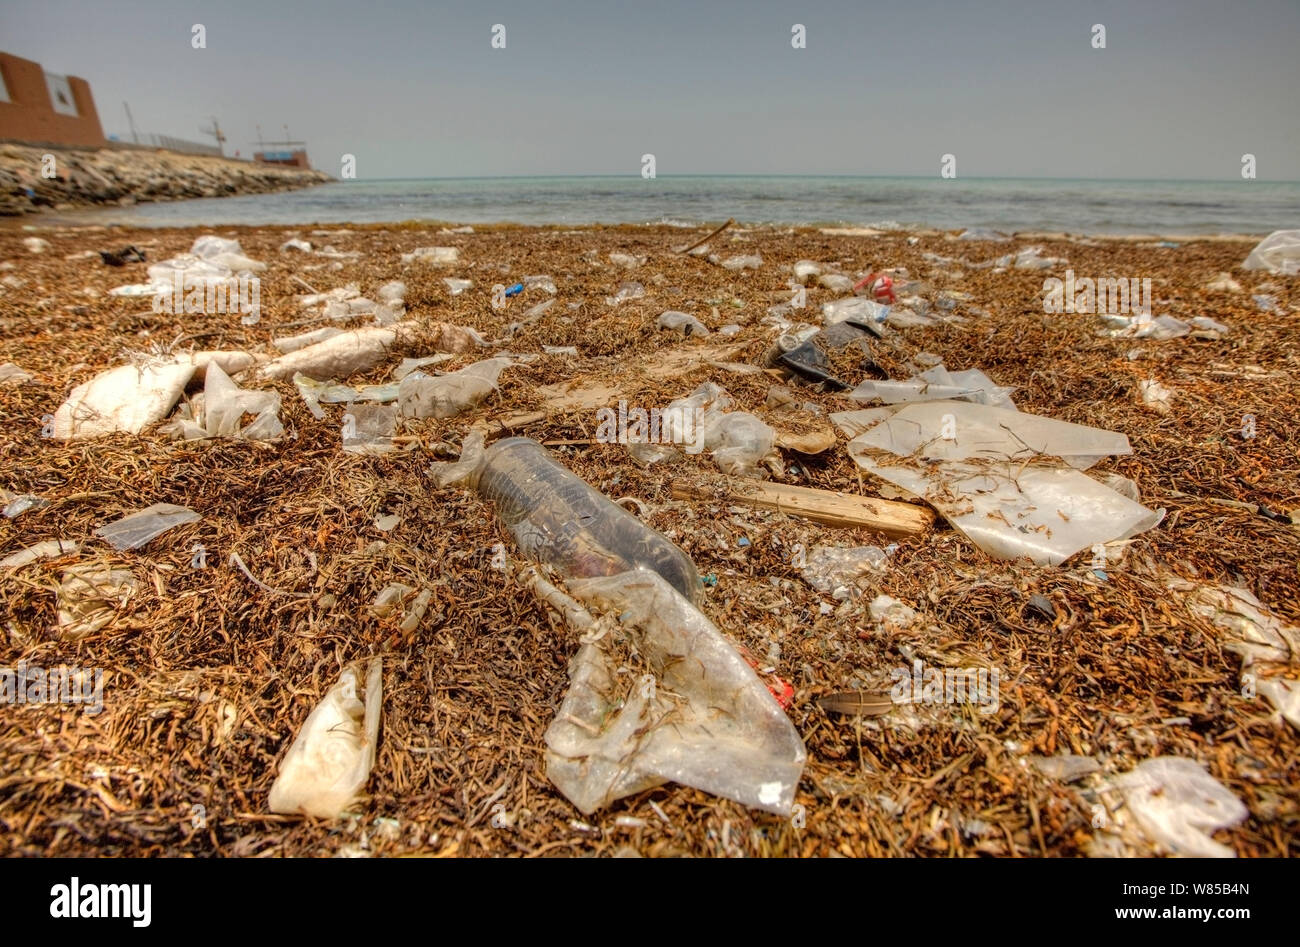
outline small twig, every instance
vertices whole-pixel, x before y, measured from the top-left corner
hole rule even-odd
[[[291,278],[309,290],[313,294],[319,295],[319,291],[317,290],[304,280],[294,274]]]
[[[725,223],[709,234],[695,243],[678,252],[682,254],[687,254],[698,247],[706,243],[734,224],[735,222],[734,218],[729,218]]]

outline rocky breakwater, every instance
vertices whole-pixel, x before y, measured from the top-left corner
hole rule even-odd
[[[75,150],[60,150],[9,144],[0,147],[0,216],[17,216],[50,208],[59,210],[98,205],[127,205],[135,203],[282,191],[325,183],[333,179],[323,171],[259,164],[227,158],[160,151],[114,148]]]

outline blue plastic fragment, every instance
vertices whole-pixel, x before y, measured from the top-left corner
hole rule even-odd
[[[739,547],[747,547],[751,545],[750,540],[746,537],[741,537],[738,542]]]
[[[523,283],[518,283],[506,289],[504,295],[508,298],[521,294],[524,289]]]

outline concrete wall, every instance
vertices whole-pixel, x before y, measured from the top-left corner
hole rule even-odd
[[[77,116],[61,114],[55,111],[43,68],[40,64],[0,51],[0,69],[9,101],[0,101],[0,139],[42,144],[74,146],[100,146],[105,139],[89,85],[84,79],[70,76],[66,77],[76,107]]]

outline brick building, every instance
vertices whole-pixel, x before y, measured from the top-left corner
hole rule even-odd
[[[101,146],[105,139],[89,85],[84,79],[45,72],[40,64],[0,51],[0,138],[24,143],[72,146]]]

